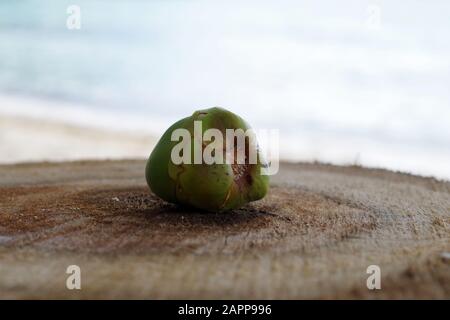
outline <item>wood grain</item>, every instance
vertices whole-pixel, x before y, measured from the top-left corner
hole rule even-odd
[[[71,162],[55,164],[43,163],[0,166],[0,298],[220,298],[266,298],[284,299],[317,298],[450,298],[450,260],[446,253],[450,252],[450,183],[437,180],[381,170],[314,164],[282,164],[279,174],[272,178],[270,192],[266,198],[234,211],[218,214],[189,210],[162,202],[146,188],[144,173],[145,161],[123,161]],[[366,268],[371,264],[379,265],[382,273],[382,290],[371,291],[366,288]],[[82,290],[66,290],[67,265],[78,264],[82,271]]]

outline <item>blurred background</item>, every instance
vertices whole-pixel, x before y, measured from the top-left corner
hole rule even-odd
[[[191,114],[194,110],[214,106],[225,107],[239,114],[257,129],[280,129],[280,158],[292,161],[317,161],[385,168],[450,179],[450,1],[235,1],[51,0],[1,0],[0,5],[0,163],[32,161],[147,157],[159,136],[172,122]],[[80,9],[79,29],[70,24],[77,12],[67,8],[74,5]]]

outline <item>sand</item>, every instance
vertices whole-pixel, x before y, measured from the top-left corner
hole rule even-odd
[[[158,299],[169,298],[253,299],[366,298],[450,298],[450,182],[387,171],[306,163],[297,164],[282,163],[279,174],[272,179],[270,192],[265,199],[227,213],[216,214],[184,209],[161,201],[147,189],[143,173],[145,162],[141,160],[129,161],[92,161],[6,165],[0,166],[0,298],[61,298],[65,299],[132,298]],[[75,264],[80,266],[82,274],[82,290],[66,289],[66,267]],[[369,290],[366,285],[368,265],[378,265],[381,269],[381,290]]]
[[[51,120],[18,115],[0,114],[0,163],[7,164],[21,162],[58,161],[88,159],[120,159],[146,158],[156,143],[156,139],[152,134],[140,132],[129,132],[122,130],[114,130],[86,125],[75,124],[58,120]]]

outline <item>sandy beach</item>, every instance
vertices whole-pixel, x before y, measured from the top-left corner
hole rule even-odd
[[[106,112],[94,112],[87,107],[71,103],[13,96],[0,94],[0,164],[8,164],[22,162],[55,161],[90,159],[124,159],[147,158],[156,143],[156,133],[162,130],[158,125],[157,119],[153,119],[150,126],[144,119],[138,120],[128,116],[125,121],[123,116]]]
[[[450,232],[450,183],[387,171],[306,163],[300,164],[282,163],[280,173],[272,178],[269,195],[262,200],[227,213],[213,214],[184,209],[161,201],[148,190],[144,177],[144,160],[124,161],[92,161],[6,165],[0,166],[0,298],[133,298],[222,299],[283,298],[287,299],[310,298],[450,298]],[[82,271],[82,290],[67,290],[65,286],[67,265],[78,264]],[[381,290],[368,290],[366,286],[367,269],[371,264],[381,267]]]
[[[151,134],[143,133],[132,133],[71,124],[63,122],[20,116],[0,115],[0,163],[34,162],[43,161],[56,161],[90,159],[120,159],[147,158],[152,149],[156,143],[156,139]]]

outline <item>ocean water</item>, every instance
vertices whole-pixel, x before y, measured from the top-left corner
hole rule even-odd
[[[131,129],[135,127],[161,132],[165,126],[197,109],[213,106],[223,106],[241,115],[258,129],[280,129],[282,157],[292,160],[317,160],[338,163],[355,163],[450,178],[450,18],[450,1],[285,1],[225,2],[201,1],[81,0],[63,1],[41,0],[2,0],[0,4],[0,94],[74,104],[81,107],[66,114],[70,117],[79,112],[81,120],[86,112],[117,118],[117,125]],[[66,27],[68,5],[77,5],[81,10],[81,30],[71,30]],[[31,109],[25,112],[47,116],[52,110]]]

